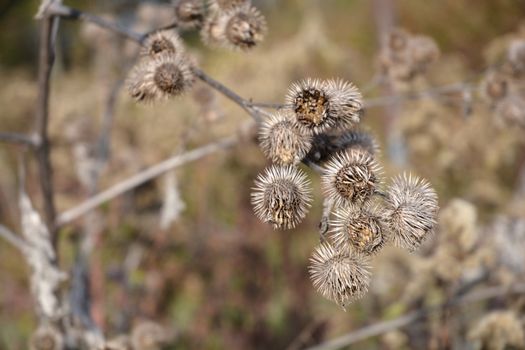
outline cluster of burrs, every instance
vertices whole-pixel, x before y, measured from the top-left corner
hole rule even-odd
[[[274,164],[269,167],[256,179],[252,194],[252,202],[255,213],[263,222],[270,223],[276,229],[292,229],[303,220],[312,201],[310,183],[305,172],[298,168],[299,163],[305,163],[320,171],[322,187],[324,191],[327,228],[321,232],[321,244],[314,251],[309,269],[313,285],[324,296],[342,306],[366,293],[370,280],[369,257],[376,254],[389,242],[412,251],[418,248],[423,241],[433,230],[438,209],[437,195],[427,182],[408,175],[397,176],[383,191],[381,169],[375,158],[377,144],[369,134],[356,128],[362,113],[362,96],[353,84],[337,80],[320,81],[307,79],[292,85],[287,94],[285,108],[268,117],[261,123],[259,131],[260,146],[264,153]]]
[[[249,0],[175,0],[174,3],[176,19],[179,27],[183,29],[199,29],[203,42],[209,45],[223,47],[236,50],[247,50],[252,48],[262,41],[267,31],[266,20],[258,10],[253,6]]]
[[[389,79],[393,83],[407,82],[412,80],[419,75],[425,72],[430,64],[434,62],[439,58],[440,52],[439,48],[434,40],[428,36],[420,35],[414,35],[402,29],[397,28],[389,33],[379,55],[379,67],[382,75]]]
[[[525,38],[515,38],[509,43],[506,54],[501,63],[495,66],[486,73],[481,84],[481,94],[484,99],[489,102],[491,108],[493,109],[496,120],[501,126],[511,127],[517,126],[525,129],[525,94],[523,90],[523,79],[525,76]]]
[[[139,63],[133,69],[127,81],[128,90],[132,98],[140,102],[152,102],[180,95],[189,90],[192,86],[195,79],[193,69],[195,61],[187,51],[177,30],[200,29],[203,43],[234,49],[249,50],[262,41],[266,32],[266,21],[257,9],[247,0],[211,0],[207,2],[203,0],[179,0],[174,2],[176,23],[176,29],[160,30],[148,36],[142,44]]]

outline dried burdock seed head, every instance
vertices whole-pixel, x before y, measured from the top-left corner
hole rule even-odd
[[[387,233],[388,229],[384,215],[384,211],[376,202],[372,205],[366,205],[362,207],[352,205],[347,207],[340,207],[334,212],[335,216],[333,223],[333,236],[334,244],[340,249],[348,249],[348,247],[363,254],[368,255],[375,254],[384,246],[387,241]]]
[[[205,18],[205,5],[203,0],[176,0],[173,2],[175,9],[175,16],[177,21],[177,25],[181,28],[186,29],[191,29],[200,27],[203,23]]]
[[[295,83],[291,86],[287,94],[286,103],[291,106],[296,116],[298,122],[305,130],[317,134],[328,130],[335,127],[341,127],[345,128],[359,122],[360,118],[360,111],[362,107],[362,98],[360,93],[354,85],[340,80],[330,80],[323,82],[311,79],[306,79]]]
[[[380,175],[381,169],[379,165],[369,153],[358,150],[351,150],[337,153],[324,167],[324,171],[321,177],[323,187],[326,196],[332,199],[337,206],[352,204],[361,204],[369,200],[376,190],[380,182]]]
[[[150,321],[138,323],[132,330],[131,335],[131,342],[133,349],[152,350],[156,350],[160,349],[171,341],[172,336],[165,328],[158,324]]]
[[[177,54],[161,53],[150,59],[148,59],[139,64],[132,72],[127,82],[128,89],[131,95],[136,101],[147,102],[164,98],[177,96],[187,91],[193,85],[194,77],[188,57],[183,54]]]
[[[482,96],[492,103],[501,99],[508,95],[509,86],[509,82],[507,78],[503,75],[496,72],[489,72],[484,78],[481,84],[481,92]]]
[[[177,54],[184,52],[184,47],[182,42],[180,38],[177,33],[173,30],[163,30],[152,34],[146,39],[143,45],[141,52],[141,56],[148,56],[153,57],[157,55],[162,53]]]
[[[263,40],[267,30],[266,20],[262,14],[253,6],[248,4],[239,7],[235,7],[227,11],[218,13],[212,17],[206,25],[206,29],[203,33],[203,39],[208,43],[218,45],[235,50],[248,50],[253,48]]]
[[[305,216],[310,205],[311,199],[311,194],[310,183],[305,173],[301,171],[293,166],[272,166],[265,170],[264,174],[260,175],[255,182],[255,186],[252,193],[252,203],[256,215],[264,222],[271,223],[275,229],[290,229],[295,227]]]
[[[509,95],[497,103],[495,111],[495,115],[498,123],[502,126],[510,127],[515,126],[525,128],[525,100],[522,96],[516,95]]]
[[[365,256],[347,249],[341,250],[336,249],[328,243],[323,243],[316,248],[310,260],[309,271],[310,277],[316,290],[326,298],[345,308],[350,302],[363,296],[367,291],[371,276],[369,262]]]
[[[59,331],[52,326],[46,325],[44,326],[40,326],[36,331],[30,338],[30,350],[63,350],[63,338]]]
[[[393,240],[396,245],[411,251],[415,251],[421,244],[427,236],[433,232],[436,222],[437,213],[439,208],[437,196],[434,190],[426,180],[422,180],[415,176],[404,174],[395,178],[392,184],[388,189],[385,203],[388,214],[388,223]]]
[[[417,67],[421,71],[425,70],[428,65],[438,60],[440,53],[439,47],[435,41],[431,38],[427,36],[420,35],[416,35],[410,39],[410,59]]]
[[[222,11],[222,12],[231,10],[241,6],[250,4],[250,0],[210,0],[209,2],[209,6],[212,11]]]
[[[288,92],[286,99],[287,104],[290,105],[295,113],[298,123],[308,130],[317,133],[325,131],[334,126],[335,121],[330,118],[329,111],[331,102],[329,92],[324,84],[320,80],[306,79],[292,84]]]
[[[517,39],[512,41],[509,47],[508,52],[508,60],[511,64],[515,72],[519,74],[525,73],[525,39]]]
[[[221,45],[221,41],[223,37],[223,29],[219,25],[219,14],[211,14],[207,16],[202,27],[201,32],[200,30],[201,39],[206,45],[214,47]]]
[[[312,136],[308,134],[303,133],[291,112],[278,112],[263,121],[259,131],[259,137],[261,149],[268,158],[277,164],[282,165],[297,164],[303,159],[308,152],[311,146]]]
[[[494,311],[481,319],[469,332],[468,337],[474,344],[476,349],[521,349],[525,348],[525,336],[522,323],[517,315],[511,311]]]
[[[358,89],[352,83],[346,82],[340,79],[332,79],[325,82],[330,100],[329,109],[330,118],[335,121],[335,126],[345,128],[345,129],[359,123],[363,104],[362,101],[362,96]]]

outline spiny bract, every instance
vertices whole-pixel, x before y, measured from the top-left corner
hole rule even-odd
[[[347,250],[338,250],[328,243],[321,243],[315,250],[310,260],[309,273],[313,284],[317,291],[322,294],[325,298],[335,302],[344,308],[353,300],[362,297],[367,291],[371,276],[369,263],[368,259],[360,254]]]
[[[162,53],[177,54],[184,52],[184,46],[179,36],[175,31],[171,30],[163,30],[152,34],[148,36],[143,45],[141,52],[141,56],[148,56],[153,57],[157,55]]]
[[[303,133],[297,124],[293,115],[289,112],[278,112],[263,121],[259,131],[259,137],[261,149],[267,157],[275,163],[280,165],[297,164],[303,159],[310,149],[312,139],[311,135]]]
[[[324,171],[321,178],[324,191],[327,197],[333,199],[337,206],[361,203],[368,201],[374,193],[380,182],[380,175],[381,169],[379,165],[369,153],[357,149],[337,153],[324,167]]]
[[[275,229],[290,229],[295,227],[305,216],[310,205],[311,199],[311,194],[310,183],[305,173],[301,171],[293,166],[272,166],[265,170],[264,174],[258,176],[252,194],[252,203],[254,207],[255,214],[264,222],[271,223]]]
[[[267,30],[267,25],[264,16],[254,7],[249,4],[234,7],[228,11],[212,13],[206,20],[201,32],[201,36],[204,42],[212,46],[219,46],[235,50],[248,50],[253,48],[263,40]]]
[[[388,188],[386,202],[385,204],[388,211],[388,222],[394,243],[398,246],[412,251],[416,250],[428,235],[433,232],[439,207],[436,193],[427,181],[405,173],[394,178],[392,185]]]
[[[335,245],[343,249],[350,247],[366,255],[376,254],[384,246],[387,241],[387,227],[382,208],[376,204],[371,205],[366,205],[362,207],[355,206],[341,207],[337,208],[335,212],[335,218],[333,221],[333,230],[332,235]]]
[[[147,102],[175,96],[179,95],[187,91],[193,85],[194,77],[189,59],[183,54],[179,54],[161,53],[152,58],[145,60],[135,67],[127,81],[128,90],[133,98],[137,101],[142,102]]]

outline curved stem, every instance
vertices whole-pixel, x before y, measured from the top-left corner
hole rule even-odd
[[[232,147],[237,141],[237,137],[230,136],[180,155],[175,156],[151,167],[125,180],[120,182],[106,190],[99,193],[77,206],[59,215],[57,221],[57,226],[61,226],[74,220],[104,203],[136,187],[165,173],[170,170],[219,151],[220,150]]]

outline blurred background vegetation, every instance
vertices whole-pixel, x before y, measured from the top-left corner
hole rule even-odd
[[[388,252],[374,262],[374,277],[369,295],[351,305],[346,313],[314,292],[307,274],[308,259],[319,238],[316,230],[322,210],[319,182],[314,180],[316,199],[307,219],[295,230],[281,232],[259,222],[250,209],[250,191],[255,177],[268,164],[251,137],[234,149],[197,161],[175,172],[185,210],[167,230],[158,225],[164,190],[162,177],[102,206],[97,219],[100,232],[91,261],[95,319],[108,335],[126,332],[137,320],[152,319],[182,332],[172,349],[297,349],[337,336],[378,320],[399,316],[412,305],[401,298],[409,281],[419,276],[411,267],[420,260],[389,246]],[[203,70],[247,98],[265,102],[282,102],[290,82],[305,77],[342,77],[364,88],[376,74],[379,47],[377,18],[372,1],[358,0],[254,0],[268,20],[269,34],[262,46],[249,53],[235,53],[203,47],[196,33],[183,34]],[[473,113],[465,118],[458,103],[425,99],[403,103],[400,123],[408,148],[408,163],[401,168],[390,161],[386,149],[380,156],[389,176],[406,169],[428,178],[438,192],[442,208],[457,196],[469,202],[478,214],[474,224],[482,228],[500,214],[522,215],[525,207],[516,194],[521,168],[525,160],[523,129],[498,129],[493,126],[489,109],[475,103]],[[80,134],[87,138],[95,134],[102,120],[108,92],[127,75],[136,47],[111,34],[99,31],[84,24],[62,21],[59,35],[57,65],[53,74],[50,129],[53,149],[54,179],[59,211],[65,211],[88,196],[79,184],[67,131],[79,120],[84,120]],[[232,132],[247,116],[238,107],[199,84],[186,97],[154,106],[136,106],[123,90],[119,93],[111,140],[111,158],[98,186],[103,189],[147,166]],[[520,0],[444,0],[440,1],[394,0],[396,25],[434,38],[443,52],[440,61],[431,67],[423,87],[459,82],[475,77],[498,58],[501,48],[523,23],[525,7]],[[32,127],[36,94],[36,71],[38,24],[33,18],[40,1],[4,0],[0,4],[0,131],[26,131]],[[0,349],[26,349],[27,339],[36,326],[28,280],[28,269],[19,253],[0,240]],[[95,0],[91,1],[64,1],[67,5],[98,14],[105,14],[125,25],[148,29],[169,22],[170,14],[165,2]],[[16,229],[19,225],[16,197],[16,164],[22,148],[1,144],[0,149],[0,222]],[[83,227],[80,221],[62,229],[60,245],[61,266],[68,271]],[[368,109],[363,124],[385,146],[384,108]],[[398,346],[391,339],[406,339],[400,334],[363,341],[352,349],[419,348],[408,340]],[[39,204],[34,162],[29,162],[28,191]],[[437,283],[421,303],[442,298],[442,284]],[[200,98],[203,93],[217,99],[211,110],[203,110]],[[381,95],[380,88],[366,92],[365,97]],[[427,246],[434,247],[439,240],[433,239]]]

